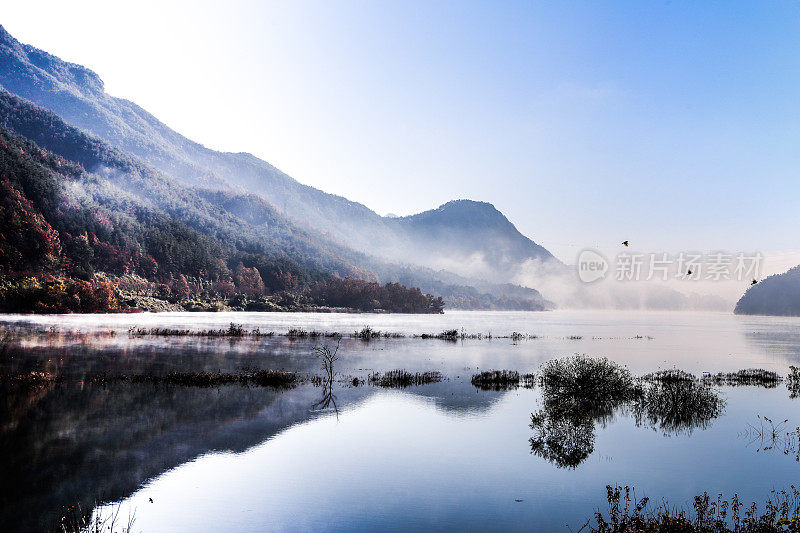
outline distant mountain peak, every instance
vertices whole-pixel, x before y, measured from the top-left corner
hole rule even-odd
[[[472,200],[470,199],[457,199],[444,203],[435,210],[442,212],[481,212],[499,216],[503,216],[501,212],[492,204],[488,202]]]
[[[517,233],[516,227],[491,203],[466,199],[451,200],[437,208],[399,219],[413,225],[440,226],[470,231],[474,228],[501,230],[508,232]]]

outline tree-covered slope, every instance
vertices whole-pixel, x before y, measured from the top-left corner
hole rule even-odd
[[[73,311],[93,312],[141,306],[146,299],[196,307],[198,301],[242,308],[273,309],[329,305],[323,296],[335,293],[325,287],[341,287],[343,277],[349,290],[354,285],[379,296],[367,302],[383,309],[410,312],[440,312],[442,302],[405,287],[381,287],[372,272],[347,261],[348,257],[366,265],[366,256],[306,233],[258,201],[249,214],[231,209],[231,202],[247,202],[233,193],[219,197],[187,189],[109,145],[63,122],[58,116],[0,90],[0,222],[0,310],[50,312]],[[51,152],[32,140],[12,132],[9,128],[35,139]],[[348,300],[338,295],[337,304],[347,306]],[[362,300],[354,301],[365,311]]]
[[[797,266],[782,274],[770,276],[749,288],[737,303],[734,312],[735,314],[752,315],[800,316],[800,266]]]

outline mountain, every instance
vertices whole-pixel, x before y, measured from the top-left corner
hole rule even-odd
[[[389,225],[395,227],[397,233],[405,235],[415,245],[410,252],[412,261],[436,268],[449,270],[467,276],[501,282],[512,278],[521,264],[530,259],[559,263],[557,259],[548,251],[520,233],[508,219],[490,203],[467,200],[456,200],[447,203],[436,209],[410,216],[391,219]]]
[[[800,264],[784,273],[770,276],[749,288],[737,303],[734,310],[734,314],[751,315],[796,316],[800,316]]]
[[[97,311],[123,307],[165,309],[230,307],[254,310],[300,309],[317,306],[347,307],[362,310],[380,309],[407,312],[435,312],[441,309],[441,300],[398,284],[401,279],[412,287],[428,287],[454,307],[540,310],[550,306],[535,289],[494,286],[410,265],[398,266],[353,250],[316,231],[297,226],[257,195],[185,186],[108,143],[66,123],[53,113],[0,89],[0,221],[0,274],[13,274],[0,280],[0,309],[7,311]],[[485,293],[470,285],[481,285]]]
[[[300,183],[269,164],[249,154],[214,151],[188,139],[169,128],[133,102],[108,95],[99,76],[83,66],[65,62],[50,54],[19,42],[0,26],[0,86],[38,105],[51,110],[68,122],[141,159],[156,169],[188,186],[197,186],[210,190],[256,195],[274,206],[297,226],[318,231],[356,250],[396,262],[420,264],[438,270],[445,268],[463,276],[478,276],[496,282],[511,282],[520,264],[529,259],[558,262],[549,252],[518,232],[514,226],[490,204],[464,201],[450,202],[436,209],[408,217],[382,217],[363,205]]]
[[[230,193],[206,195],[184,187],[125,153],[63,122],[58,116],[0,89],[0,311],[92,312],[131,308],[157,308],[211,309],[228,307],[255,310],[299,309],[328,306],[408,312],[441,312],[443,300],[394,283],[380,285],[375,274],[359,266],[371,263],[370,258],[293,226],[262,201]]]

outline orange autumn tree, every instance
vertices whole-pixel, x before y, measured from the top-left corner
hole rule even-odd
[[[0,234],[0,268],[7,270],[22,270],[26,269],[45,270],[52,268],[59,263],[61,252],[61,245],[58,234],[29,201],[6,177],[0,180],[0,225],[4,229]]]
[[[256,297],[264,294],[265,290],[265,286],[257,268],[253,267],[245,267],[240,262],[236,269],[236,285],[240,292],[250,297]]]

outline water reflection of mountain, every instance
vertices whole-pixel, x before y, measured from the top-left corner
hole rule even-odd
[[[36,349],[4,359],[3,370],[14,372],[44,370],[70,377],[63,382],[33,388],[5,387],[2,393],[8,407],[0,417],[0,456],[3,462],[0,486],[0,521],[11,531],[38,531],[52,529],[64,506],[78,504],[90,510],[95,500],[112,501],[127,497],[149,479],[207,452],[219,451],[243,451],[265,441],[289,427],[320,415],[310,408],[318,401],[323,389],[306,384],[285,392],[234,385],[217,388],[178,387],[140,383],[113,383],[104,387],[80,381],[81,376],[106,372],[162,373],[180,363],[180,369],[233,371],[244,366],[239,349],[223,355],[188,349],[176,354],[152,346],[106,351],[74,346],[52,350]],[[423,395],[444,411],[464,413],[488,408],[498,395],[476,392],[468,383],[454,381],[407,389],[407,393]],[[351,387],[335,384],[338,407],[345,408],[380,391],[373,387]],[[310,357],[295,357],[285,365],[298,372],[316,372],[319,361]]]

